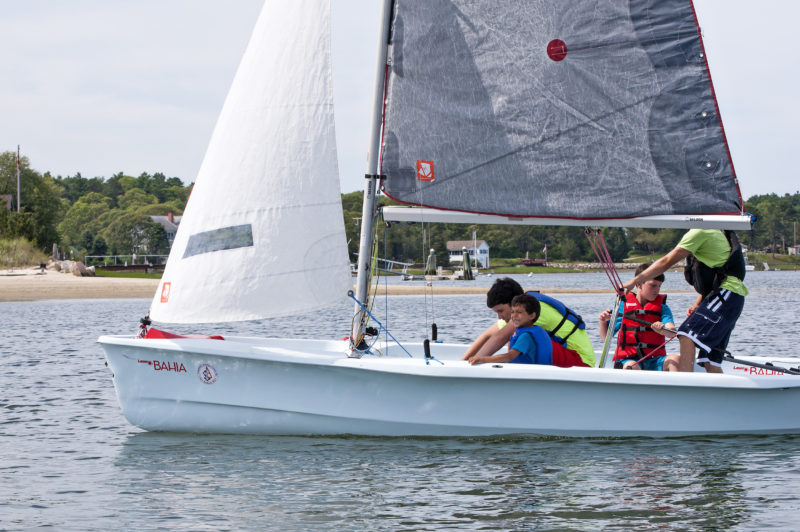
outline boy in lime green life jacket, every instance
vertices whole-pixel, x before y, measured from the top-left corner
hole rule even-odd
[[[617,348],[614,355],[614,367],[620,369],[663,371],[678,371],[679,354],[667,355],[664,345],[665,339],[674,337],[676,332],[672,313],[666,302],[667,296],[658,292],[666,277],[662,274],[636,285],[637,293],[629,292],[620,305],[614,329],[615,333],[619,331]],[[612,310],[606,309],[599,316],[599,332],[602,339],[606,337]],[[652,263],[643,263],[636,269],[635,276],[647,269]]]
[[[573,311],[554,298],[540,294],[535,294],[541,306],[541,311],[534,325],[542,327],[555,340],[568,349],[576,351],[587,366],[595,366],[595,353],[582,319]],[[515,330],[513,323],[509,323],[511,316],[511,303],[514,297],[524,293],[522,287],[512,278],[502,278],[495,281],[487,294],[487,306],[497,315],[498,320],[483,332],[473,343],[466,352],[461,360],[468,360],[477,355],[485,356],[494,354],[509,341]]]
[[[475,355],[469,359],[470,364],[495,363],[511,363],[552,365],[560,367],[587,366],[576,351],[567,349],[557,342],[551,339],[550,335],[542,328],[534,324],[539,317],[541,308],[539,302],[533,295],[523,294],[514,297],[511,303],[511,322],[516,330],[510,339],[508,352],[494,355]]]

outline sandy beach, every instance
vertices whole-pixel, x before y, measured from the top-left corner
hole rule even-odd
[[[63,273],[47,270],[43,272],[28,270],[8,270],[0,271],[0,302],[64,299],[148,298],[153,297],[158,285],[158,279],[140,279],[97,277],[80,277],[67,273]],[[434,294],[485,294],[487,288],[483,286],[472,286],[466,283],[462,286],[443,286],[434,284],[432,288]],[[387,292],[391,295],[416,295],[424,293],[425,287],[418,285],[390,285]],[[548,293],[585,293],[590,292],[611,293],[611,289],[599,290],[549,289],[542,291]],[[378,293],[383,294],[385,289],[381,286]]]
[[[0,271],[0,302],[17,301],[28,301],[62,299],[151,298],[155,292],[158,284],[158,279],[142,279],[91,277],[79,277],[71,274],[46,270],[43,274],[36,270]]]

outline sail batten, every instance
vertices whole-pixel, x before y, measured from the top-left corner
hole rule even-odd
[[[441,209],[522,217],[581,218],[633,218],[642,216],[743,213],[743,205],[721,123],[691,0],[625,0],[558,2],[539,0],[497,0],[486,4],[464,0],[395,0],[386,102],[382,168],[385,194],[403,203]]]
[[[238,321],[307,312],[345,301],[351,285],[339,185],[334,124],[330,56],[330,16],[328,0],[281,0],[265,4],[223,107],[174,242],[162,280],[151,306],[151,319],[164,323],[191,323]]]

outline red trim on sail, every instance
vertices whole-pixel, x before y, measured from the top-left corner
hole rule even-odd
[[[186,338],[193,339],[205,339],[224,340],[223,336],[217,335],[181,335],[153,328],[149,328],[144,337],[146,339],[182,339]]]
[[[712,79],[702,36],[702,34],[697,15],[694,5],[693,0],[689,0],[696,27],[698,37],[703,55],[703,61],[707,75],[720,127],[734,180],[734,184],[738,194],[741,207],[743,214],[745,211],[745,206],[739,185],[724,127]],[[742,213],[733,213],[737,215]],[[727,213],[719,213],[722,214],[729,214]]]

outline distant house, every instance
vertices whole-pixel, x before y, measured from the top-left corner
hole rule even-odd
[[[489,255],[489,245],[483,240],[479,240],[475,241],[475,248],[472,240],[465,240],[463,241],[447,241],[446,246],[449,256],[449,262],[454,263],[461,262],[463,255],[463,248],[467,249],[471,259],[477,258],[478,266],[484,268],[488,268],[490,264]]]
[[[800,245],[796,245],[792,246],[788,246],[787,249],[789,255],[800,255]]]
[[[151,220],[163,226],[167,234],[170,247],[172,246],[179,225],[181,220],[182,216],[174,216],[173,213],[169,213],[165,216],[150,216]]]

